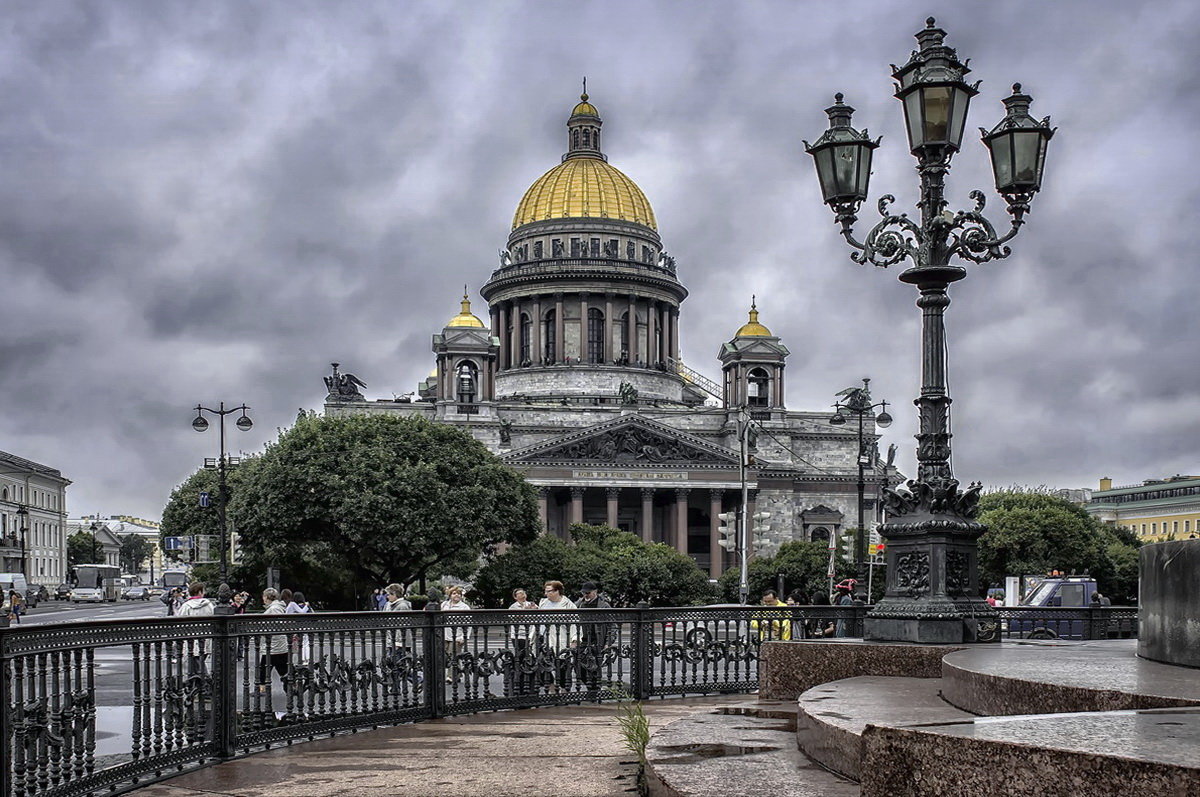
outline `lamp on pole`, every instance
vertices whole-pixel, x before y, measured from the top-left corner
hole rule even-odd
[[[21,573],[28,582],[27,563],[27,543],[26,541],[28,529],[28,507],[24,504],[19,504],[16,513],[19,519],[20,532],[21,536],[20,549]]]
[[[197,415],[191,425],[196,432],[205,432],[210,427],[204,413],[216,415],[219,419],[219,458],[216,464],[219,482],[217,501],[219,531],[219,577],[222,584],[228,583],[228,539],[226,519],[226,509],[228,500],[227,471],[229,464],[225,444],[225,416],[238,412],[242,413],[235,423],[238,430],[247,431],[252,428],[253,424],[247,413],[249,409],[245,404],[227,409],[222,401],[217,409],[208,408],[201,405],[196,406]]]
[[[823,200],[830,206],[857,263],[885,267],[910,260],[913,264],[898,277],[917,288],[922,316],[922,387],[919,399],[918,474],[905,489],[883,491],[889,521],[879,528],[887,540],[888,585],[884,597],[867,617],[867,638],[927,642],[985,641],[998,637],[995,611],[978,596],[977,539],[987,529],[975,520],[981,485],[974,483],[962,491],[952,474],[950,456],[950,398],[947,387],[944,312],[950,303],[947,286],[967,276],[965,267],[950,262],[953,256],[976,264],[1006,258],[1012,253],[1006,243],[1018,234],[1042,181],[1047,145],[1054,133],[1048,118],[1038,121],[1027,113],[1032,99],[1015,83],[1012,95],[1003,100],[1007,114],[991,131],[980,131],[990,154],[996,188],[1006,202],[1011,228],[1000,236],[984,214],[985,196],[972,190],[973,210],[948,211],[944,183],[952,158],[961,146],[969,102],[979,89],[963,79],[970,69],[944,41],[946,34],[931,17],[916,36],[919,47],[902,67],[893,67],[897,98],[902,102],[911,154],[916,158],[920,185],[920,223],[887,210],[895,197],[884,194],[877,204],[882,218],[860,243],[853,234],[858,210],[867,195],[872,152],[880,143],[850,126],[852,111],[839,93],[827,111],[830,127],[806,151],[814,157]]]
[[[876,409],[880,410],[879,414],[874,416],[875,425],[884,429],[891,425],[893,419],[887,411],[887,401],[872,403],[869,387],[870,379],[864,377],[862,387],[848,388],[838,393],[839,399],[834,405],[835,413],[830,419],[831,425],[845,425],[847,413],[857,416],[857,524],[856,557],[857,579],[855,589],[855,599],[870,603],[870,595],[866,592],[868,581],[868,567],[866,547],[867,539],[864,514],[865,494],[865,480],[864,469],[870,462],[871,458],[865,447],[864,430],[864,417],[873,414]]]
[[[91,523],[89,527],[92,535],[92,554],[93,552],[92,562],[96,564],[100,564],[97,551],[98,545],[98,530],[101,527],[99,521],[100,516],[98,512],[96,515],[96,520]]]

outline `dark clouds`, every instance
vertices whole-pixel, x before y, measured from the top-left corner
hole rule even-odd
[[[464,281],[474,293],[494,267],[522,191],[562,154],[565,120],[583,74],[606,121],[608,155],[647,192],[690,295],[682,315],[684,357],[692,366],[715,376],[717,347],[742,323],[750,292],[758,293],[763,321],[792,348],[788,403],[817,410],[864,374],[896,408],[900,465],[911,471],[918,336],[915,292],[888,272],[853,265],[818,191],[801,139],[819,136],[833,92],[844,90],[860,125],[884,136],[871,189],[910,207],[917,191],[887,67],[906,58],[925,16],[933,12],[983,82],[971,126],[994,125],[1009,85],[1018,79],[1061,129],[1051,146],[1046,186],[1010,260],[978,268],[954,289],[949,321],[958,473],[993,484],[1091,485],[1103,474],[1123,482],[1196,469],[1195,279],[1191,241],[1198,189],[1189,136],[1200,120],[1195,61],[1200,12],[1191,3],[680,3],[147,2],[10,5],[0,36],[0,374],[7,388],[0,447],[57,467],[74,480],[69,509],[157,516],[170,488],[216,448],[216,437],[190,431],[191,405],[221,401],[250,403],[257,426],[232,441],[254,451],[302,407],[319,407],[326,364],[335,358],[367,382],[375,398],[409,391],[432,367],[429,338],[453,313]],[[955,162],[949,189],[957,207],[990,181],[984,150],[973,140]]]

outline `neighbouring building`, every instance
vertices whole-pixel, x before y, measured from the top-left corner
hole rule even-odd
[[[65,515],[67,486],[72,483],[59,470],[0,450],[0,568],[4,572],[23,572],[30,584],[44,585],[49,589],[61,582],[67,573]]]
[[[1147,480],[1137,485],[1113,487],[1111,478],[1100,478],[1099,489],[1093,492],[1085,508],[1089,513],[1107,524],[1130,527],[1145,541],[1188,538],[1194,535],[1200,536],[1200,476],[1175,475],[1171,477]]]
[[[822,540],[857,524],[857,462],[866,462],[866,523],[879,520],[881,487],[899,481],[897,470],[879,456],[874,418],[866,417],[863,450],[859,450],[857,424],[830,425],[831,412],[787,409],[785,384],[789,349],[763,322],[752,300],[745,324],[729,321],[732,334],[710,363],[721,378],[711,381],[681,362],[680,313],[688,293],[680,277],[687,270],[666,252],[651,205],[637,184],[610,164],[601,146],[602,119],[585,93],[567,120],[567,151],[560,162],[535,181],[520,200],[497,267],[482,285],[486,321],[474,314],[468,294],[462,297],[460,310],[432,340],[435,368],[411,398],[366,400],[356,377],[337,371],[327,378],[326,414],[377,412],[414,414],[467,430],[537,486],[541,521],[549,533],[563,535],[571,522],[608,524],[675,547],[717,577],[729,563],[718,546],[718,514],[736,509],[741,499],[740,409],[753,420],[749,443],[752,462],[747,474],[751,512],[770,512],[761,536],[774,544],[788,540]],[[828,384],[831,401],[844,384]]]
[[[93,534],[95,538],[92,554],[88,557],[88,564],[105,564],[120,567],[120,540],[113,528],[119,524],[111,518],[103,518],[98,514],[67,519],[67,538],[79,533]]]

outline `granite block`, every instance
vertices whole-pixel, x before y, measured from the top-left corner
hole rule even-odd
[[[1196,589],[1200,574],[1200,538],[1147,544],[1139,551],[1140,603],[1139,655],[1156,661],[1196,668],[1200,666],[1200,590]]]
[[[941,676],[941,660],[945,655],[963,649],[959,646],[925,645],[902,643],[872,642],[848,639],[836,641],[769,641],[761,645],[759,666],[760,698],[792,701],[816,685],[865,675],[937,678]]]

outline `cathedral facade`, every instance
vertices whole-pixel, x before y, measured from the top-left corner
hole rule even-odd
[[[367,400],[344,374],[328,378],[327,414],[375,412],[414,414],[465,429],[520,472],[538,489],[540,517],[548,534],[564,535],[570,523],[609,524],[676,547],[715,577],[735,561],[719,547],[718,514],[739,509],[745,477],[750,513],[769,513],[757,536],[772,546],[787,540],[824,540],[857,523],[857,469],[860,456],[866,465],[866,523],[878,522],[880,488],[900,480],[893,466],[879,460],[874,418],[867,417],[863,450],[859,450],[857,429],[830,425],[830,412],[791,411],[785,407],[786,346],[761,322],[752,303],[748,319],[716,353],[722,379],[713,383],[680,360],[680,311],[687,294],[674,259],[665,251],[650,202],[632,180],[610,164],[602,148],[602,119],[585,93],[567,120],[568,148],[560,163],[536,180],[521,198],[499,264],[479,291],[488,308],[486,322],[474,313],[465,293],[459,311],[431,341],[437,366],[412,399]],[[748,466],[742,468],[743,425]]]

